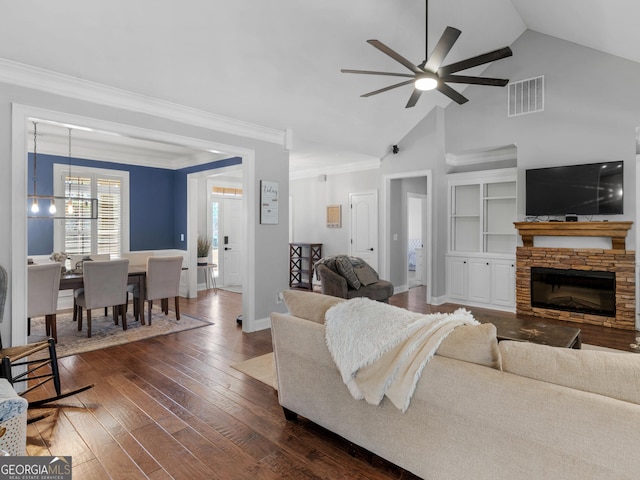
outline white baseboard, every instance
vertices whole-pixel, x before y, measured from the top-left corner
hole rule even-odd
[[[265,318],[258,319],[253,322],[253,329],[249,332],[254,332],[272,328],[271,327],[271,322],[269,317],[265,317]]]

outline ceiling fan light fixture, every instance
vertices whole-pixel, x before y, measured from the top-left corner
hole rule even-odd
[[[423,91],[433,90],[438,86],[438,82],[435,78],[429,77],[420,77],[422,78],[417,78],[414,85],[416,89]]]

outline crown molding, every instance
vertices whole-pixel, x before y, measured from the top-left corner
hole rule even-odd
[[[458,153],[446,153],[446,165],[458,166],[471,165],[492,162],[506,162],[515,160],[517,157],[517,146],[512,144],[493,148],[474,150]]]
[[[150,115],[225,133],[281,145],[284,149],[291,145],[291,133],[235,119],[222,116],[117,88],[40,68],[0,58],[0,82],[102,105]]]
[[[325,167],[321,167],[301,170],[299,171],[290,171],[289,180],[296,180],[317,177],[321,175],[333,175],[344,174],[373,169],[379,169],[381,165],[381,161],[377,159],[370,160]]]

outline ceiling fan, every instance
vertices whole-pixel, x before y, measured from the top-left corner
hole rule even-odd
[[[414,64],[378,40],[368,40],[367,42],[410,70],[412,74],[361,70],[341,69],[341,73],[393,76],[410,78],[405,81],[363,94],[361,97],[368,97],[410,84],[414,84],[414,89],[407,103],[405,108],[413,107],[417,102],[423,91],[436,89],[459,104],[464,104],[469,100],[446,83],[456,83],[495,86],[504,86],[508,83],[508,79],[491,78],[475,76],[455,75],[455,73],[461,71],[508,57],[512,55],[511,49],[506,47],[444,66],[440,66],[460,35],[461,31],[448,25],[430,56],[428,49],[428,0],[425,0],[426,33],[425,38],[425,53],[426,59],[419,65]]]

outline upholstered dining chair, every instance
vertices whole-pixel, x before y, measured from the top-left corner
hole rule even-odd
[[[57,262],[52,263],[38,264],[28,266],[28,288],[27,311],[27,325],[28,335],[31,335],[31,319],[37,317],[45,316],[45,331],[47,336],[51,336],[57,343],[57,334],[56,317],[61,271],[61,265]]]
[[[148,316],[149,326],[151,323],[153,300],[161,300],[161,307],[166,316],[168,313],[168,301],[171,297],[175,298],[175,309],[176,319],[180,320],[179,299],[179,292],[180,282],[183,260],[183,256],[172,256],[168,257],[156,256],[147,258],[146,282],[145,299],[148,303]],[[140,294],[138,288],[134,287],[133,292],[134,298],[139,298]],[[140,313],[135,309],[134,314],[138,317]],[[138,301],[133,303],[137,305]]]
[[[69,255],[70,265],[71,270],[78,270],[78,268],[82,269],[81,268],[85,261],[105,261],[110,260],[111,257],[110,254],[92,254],[88,255],[84,254],[75,254],[73,255]],[[77,306],[75,302],[75,298],[79,295],[82,289],[76,289],[74,292],[73,319],[73,321],[77,321],[77,312],[78,314]],[[105,311],[104,315],[107,316],[107,307],[105,307]]]
[[[78,290],[77,296],[74,294],[78,312],[78,331],[82,331],[82,308],[86,309],[87,323],[87,336],[91,338],[91,310],[98,308],[113,306],[113,318],[116,325],[118,324],[118,317],[122,316],[122,329],[127,330],[125,307],[127,292],[128,270],[129,259],[106,261],[95,261],[85,262],[83,266],[83,280],[84,288]]]

